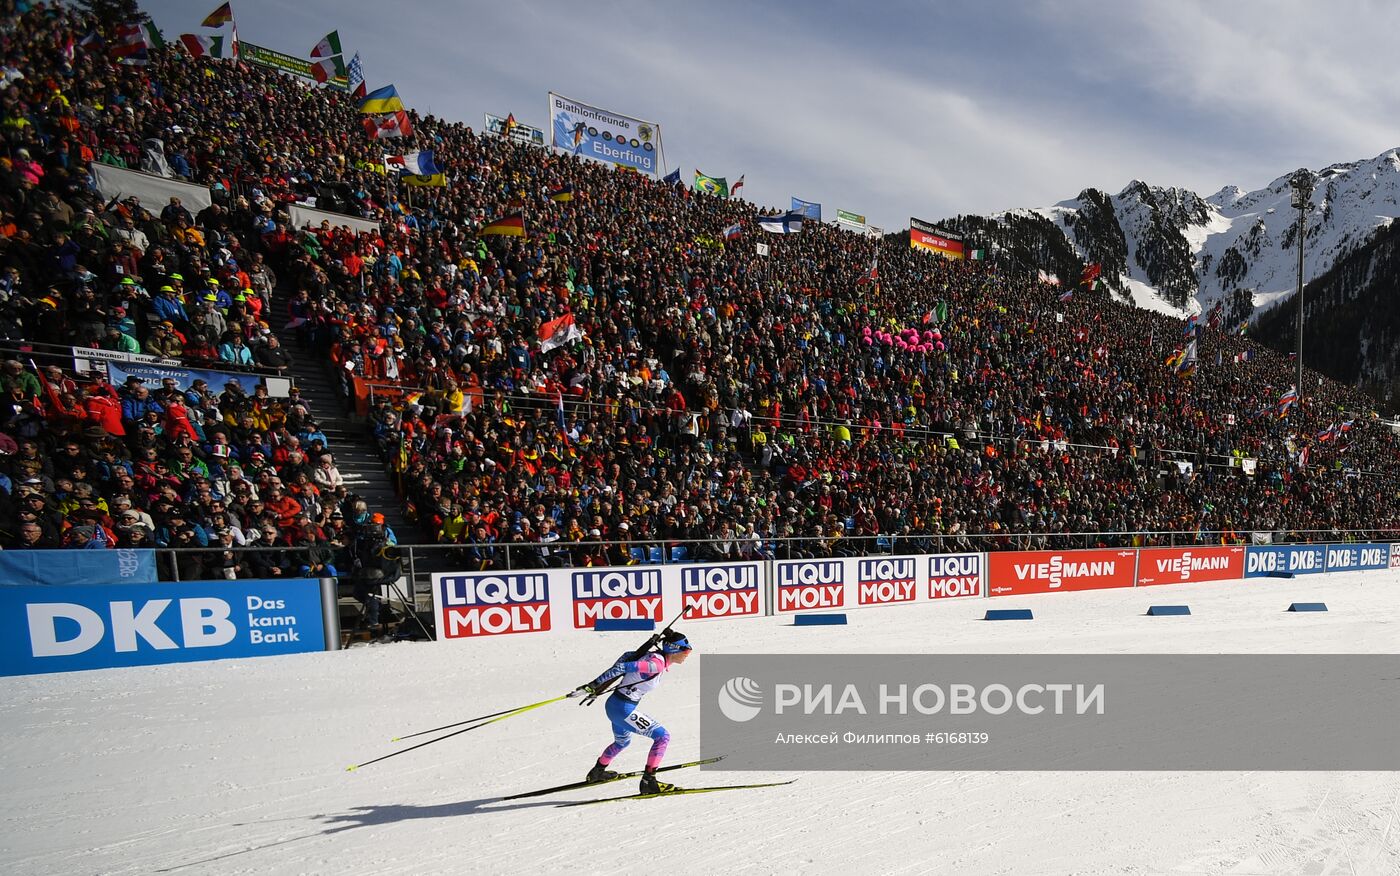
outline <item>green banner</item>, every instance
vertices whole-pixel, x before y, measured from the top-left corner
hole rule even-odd
[[[314,81],[308,60],[277,52],[240,39],[240,57],[243,61],[277,70]],[[334,77],[328,84],[341,90],[348,90],[348,80],[344,77]]]

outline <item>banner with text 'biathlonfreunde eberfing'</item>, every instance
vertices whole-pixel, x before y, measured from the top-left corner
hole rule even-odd
[[[659,124],[634,118],[573,100],[558,94],[549,92],[549,109],[551,145],[569,152],[628,168],[650,175],[657,175],[660,168],[661,136]]]

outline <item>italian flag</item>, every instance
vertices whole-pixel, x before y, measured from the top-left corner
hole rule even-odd
[[[333,31],[327,35],[311,50],[310,57],[314,59],[319,58],[328,58],[334,56],[343,55],[338,34],[338,31]]]
[[[203,57],[221,59],[231,56],[225,52],[229,41],[224,35],[210,36],[195,34],[182,34],[179,40],[195,59]]]
[[[201,34],[180,34],[179,39],[184,47],[189,50],[190,57],[230,57],[232,53],[228,51],[228,38],[222,34],[215,36],[205,36]]]
[[[340,55],[330,57],[314,58],[310,63],[310,72],[317,83],[324,83],[333,79],[347,77],[347,71]]]

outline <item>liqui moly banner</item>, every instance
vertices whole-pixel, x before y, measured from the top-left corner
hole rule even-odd
[[[1134,586],[1136,550],[1101,549],[1097,550],[1011,552],[993,552],[988,555],[988,593],[992,596],[1021,595],[1040,593],[1130,587]]]
[[[1275,546],[1251,546],[1247,549],[1245,574],[1246,578],[1301,574],[1314,574],[1326,571],[1326,551],[1323,545],[1279,545]]]
[[[1390,569],[1400,569],[1400,543],[1392,543],[1390,546]]]
[[[1389,568],[1391,564],[1391,548],[1389,544],[1369,543],[1365,544],[1339,545],[1326,545],[1327,572],[1341,571],[1376,570]]]
[[[545,572],[493,573],[474,574],[437,573],[433,575],[434,610],[439,641],[506,634],[546,632],[554,628],[555,622],[549,577]]]
[[[776,611],[780,613],[807,611],[836,610],[846,607],[845,590],[846,575],[843,561],[838,559],[779,561],[774,564],[777,602]]]
[[[934,555],[929,557],[927,597],[932,600],[966,597],[981,597],[984,591],[984,556],[978,552],[958,554]]]
[[[862,606],[904,603],[917,601],[919,577],[917,571],[921,558],[914,556],[886,557],[857,560],[857,604]]]
[[[1242,579],[1244,575],[1245,547],[1195,547],[1178,548],[1146,548],[1139,551],[1137,581],[1138,585],[1153,585]]]
[[[758,616],[761,611],[761,588],[764,571],[758,562],[716,565],[686,565],[680,567],[682,608],[687,620],[694,620],[727,617]]]
[[[575,629],[592,629],[598,619],[648,619],[663,623],[661,570],[653,567],[627,567],[600,569],[571,570],[572,616]]]

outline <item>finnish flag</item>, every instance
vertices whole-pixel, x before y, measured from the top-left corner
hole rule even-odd
[[[803,213],[795,211],[790,211],[785,214],[774,216],[760,216],[757,221],[760,228],[765,231],[781,234],[793,234],[800,233],[804,219]]]

